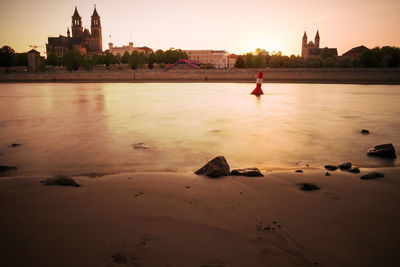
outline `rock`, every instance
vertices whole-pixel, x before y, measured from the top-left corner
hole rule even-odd
[[[343,163],[337,166],[340,170],[346,170],[351,168],[352,167],[352,163],[350,162],[346,162],[348,163]]]
[[[244,168],[242,169],[235,169],[230,172],[230,175],[240,176],[255,177],[263,177],[263,175],[258,168]]]
[[[16,147],[21,146],[21,144],[15,143],[14,143],[9,146],[11,147]]]
[[[384,177],[384,174],[379,172],[371,172],[367,174],[360,177],[360,179],[365,180],[370,180]]]
[[[324,166],[326,170],[333,171],[335,171],[339,168],[337,166],[331,165],[326,165]]]
[[[61,175],[57,175],[55,176],[41,181],[39,182],[45,185],[53,185],[70,186],[78,187],[80,186],[78,183],[77,184],[73,178],[68,177]]]
[[[331,176],[331,175],[328,171],[327,173],[326,171],[325,176]]]
[[[302,183],[304,184],[299,184],[301,185],[300,189],[304,191],[310,191],[319,190],[321,189],[317,186],[312,184],[306,183]]]
[[[352,168],[343,170],[351,173],[360,173],[360,169],[358,167],[354,167]]]
[[[138,143],[133,144],[133,148],[136,149],[147,149],[151,147],[146,144],[142,142],[138,142]]]
[[[365,129],[361,129],[363,130],[359,131],[363,134],[369,134],[370,133],[369,130]]]
[[[395,151],[394,146],[391,144],[382,144],[384,145],[379,145],[372,148],[367,151],[367,155],[370,156],[375,156],[385,158],[395,159],[397,157]]]
[[[302,173],[304,171],[302,170],[297,170],[294,172],[298,173]]]
[[[222,176],[228,176],[230,172],[230,168],[226,160],[223,156],[218,156],[210,161],[201,168],[195,172],[195,174],[200,175],[205,175],[210,177],[215,178]]]
[[[0,165],[0,172],[3,172],[15,170],[18,168],[16,167],[10,166],[6,166]]]

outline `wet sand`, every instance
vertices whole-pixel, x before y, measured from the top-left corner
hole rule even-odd
[[[325,176],[326,169],[303,168],[303,173],[288,171],[264,173],[265,177],[257,178],[235,177],[231,176],[215,179],[189,174],[167,173],[125,173],[92,178],[81,176],[73,178],[83,187],[44,186],[38,182],[47,177],[0,177],[0,266],[6,266],[398,266],[400,262],[397,242],[400,238],[400,168],[373,169],[386,173],[384,178],[368,181],[360,180],[360,176],[372,170],[361,169],[361,175],[340,171],[330,172],[333,176]],[[297,183],[308,182],[318,185],[322,190],[307,192],[301,191]]]

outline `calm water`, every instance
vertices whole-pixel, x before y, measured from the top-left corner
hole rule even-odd
[[[49,174],[78,174],[96,172],[157,171],[190,172],[202,166],[206,160],[219,155],[224,155],[232,167],[258,167],[263,170],[286,169],[304,167],[306,163],[313,167],[320,167],[328,163],[335,164],[350,161],[361,167],[382,166],[399,166],[398,162],[366,157],[365,151],[375,145],[390,142],[400,151],[400,86],[376,85],[280,84],[263,84],[265,94],[259,98],[249,95],[255,84],[184,83],[92,84],[86,83],[40,84],[0,84],[0,165],[18,166],[19,170],[14,175]],[[131,146],[137,142],[145,142],[150,148],[143,150],[136,150]],[[369,129],[372,133],[366,136],[359,134],[361,128]],[[11,148],[11,143],[22,143],[21,147]]]

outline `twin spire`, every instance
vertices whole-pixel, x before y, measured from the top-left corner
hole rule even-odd
[[[316,34],[315,39],[320,39],[319,32],[319,30],[317,30]],[[306,29],[304,32],[303,39],[307,39]]]
[[[75,8],[74,13],[72,17],[74,19],[80,19],[81,17],[78,12],[76,5]],[[96,7],[96,5],[94,5],[94,10],[92,16],[93,17],[95,17],[100,18],[100,17],[97,12]]]

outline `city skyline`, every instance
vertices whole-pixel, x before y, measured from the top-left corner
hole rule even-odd
[[[103,50],[107,48],[110,41],[116,46],[125,45],[132,41],[137,46],[147,46],[152,48],[165,50],[171,47],[183,49],[223,49],[231,53],[242,54],[260,48],[269,51],[280,51],[284,54],[301,55],[301,39],[306,28],[308,36],[312,38],[318,29],[321,36],[321,47],[337,47],[340,55],[355,46],[364,45],[370,48],[383,45],[400,46],[400,33],[395,27],[400,24],[400,3],[394,0],[374,1],[323,1],[308,0],[300,2],[285,0],[275,4],[260,0],[238,1],[211,1],[207,0],[203,2],[174,0],[168,1],[153,1],[151,5],[142,0],[132,1],[125,0],[110,2],[102,0],[91,3],[77,0],[73,2],[61,0],[56,3],[48,0],[42,0],[26,3],[20,0],[10,1],[2,1],[0,32],[0,46],[9,45],[19,52],[25,52],[31,49],[28,45],[37,45],[39,51],[44,52],[48,36],[67,35],[67,27],[71,28],[71,18],[76,4],[85,28],[90,28],[90,17],[95,3],[102,21],[103,33]]]

